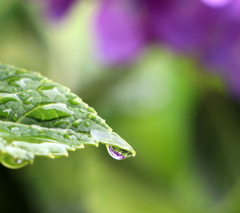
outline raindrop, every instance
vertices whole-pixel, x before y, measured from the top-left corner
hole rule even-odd
[[[30,97],[28,98],[24,101],[22,102],[25,104],[30,104],[33,99],[33,97]]]
[[[21,168],[25,166],[29,163],[29,161],[18,159],[16,159],[9,155],[4,155],[1,159],[1,163],[8,168],[12,169],[16,169]]]
[[[68,126],[69,122],[64,120],[61,120],[59,121],[54,122],[54,126],[59,126],[61,124],[67,124]]]
[[[29,113],[28,112],[27,117],[31,117],[41,121],[57,119],[58,118],[64,117],[68,117],[72,115],[73,113],[73,112],[69,110],[65,104],[57,103],[56,104],[52,104],[40,106],[36,108]]]
[[[97,113],[92,107],[88,107],[87,110],[87,111],[91,112],[95,114],[97,114]]]
[[[27,78],[23,78],[14,82],[16,84],[22,88],[26,87],[26,83],[27,81],[31,81],[32,80]]]
[[[69,139],[73,140],[77,140],[77,137],[75,135],[71,135],[70,134]]]
[[[11,126],[9,127],[8,127],[12,132],[15,131],[19,131],[19,128],[17,127]]]
[[[110,156],[115,159],[118,160],[122,160],[132,156],[133,155],[129,152],[125,150],[121,149],[117,147],[109,146],[111,145],[106,145],[106,147]]]
[[[12,110],[13,109],[6,109],[4,110],[0,110],[0,117],[2,117],[7,118]]]
[[[87,115],[89,119],[96,119],[97,117],[97,116],[93,114],[89,114]]]
[[[42,92],[41,90],[42,95],[46,97],[51,100],[55,99],[57,97],[55,96],[61,95],[61,94],[57,88],[55,87],[54,87],[50,89],[43,90],[43,88],[41,88]]]
[[[14,114],[13,118],[12,116],[13,121],[17,121],[18,119],[18,118],[17,114]]]
[[[0,93],[0,104],[3,104],[10,101],[20,101],[19,97],[15,94],[4,93]]]
[[[82,119],[77,119],[79,120],[75,120],[72,124],[73,127],[78,127],[79,125],[82,121]]]
[[[75,97],[71,99],[70,98],[69,102],[74,105],[77,105],[81,103],[82,101],[79,97]]]
[[[70,139],[70,136],[68,134],[64,134],[63,137],[67,139]]]
[[[89,122],[86,122],[84,123],[85,127],[89,127]]]

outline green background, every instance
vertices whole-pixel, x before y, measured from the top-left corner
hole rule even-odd
[[[239,196],[240,192],[240,130],[240,112],[239,101],[230,96],[222,79],[218,76],[211,74],[194,59],[187,56],[177,55],[167,49],[160,46],[147,47],[135,63],[121,67],[107,66],[100,62],[97,47],[97,35],[94,30],[94,15],[98,5],[93,1],[83,1],[76,5],[62,22],[54,24],[41,15],[41,6],[29,1],[12,0],[0,2],[0,62],[38,71],[55,81],[68,87],[96,110],[119,135],[132,145],[137,153],[136,157],[121,161],[116,161],[109,156],[104,145],[97,148],[90,146],[75,152],[70,152],[68,158],[63,157],[55,160],[37,157],[33,165],[17,170],[11,170],[0,166],[0,212],[69,213],[133,213],[159,212],[168,213],[236,213],[240,212]]]

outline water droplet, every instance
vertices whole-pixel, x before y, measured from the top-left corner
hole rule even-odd
[[[26,87],[26,85],[27,81],[31,81],[31,79],[26,78],[22,78],[18,80],[14,82],[14,83],[22,88]]]
[[[129,152],[125,150],[121,149],[117,147],[109,146],[111,145],[106,145],[107,150],[111,157],[117,160],[122,160],[132,156],[133,155]]]
[[[79,97],[75,97],[71,99],[70,98],[69,102],[74,105],[77,105],[81,103],[82,101]]]
[[[93,113],[96,114],[98,113],[91,107],[88,107],[87,109],[88,111]]]
[[[73,140],[77,140],[77,137],[75,135],[71,135],[70,134],[69,139]]]
[[[19,131],[19,128],[14,126],[9,126],[11,127],[7,127],[12,131]]]
[[[0,117],[2,117],[7,118],[12,110],[13,109],[6,109],[4,110],[0,110]]]
[[[68,134],[64,134],[63,137],[67,139],[70,139],[70,136]]]
[[[93,114],[89,114],[87,115],[89,119],[93,119],[93,120],[97,118],[97,116]]]
[[[72,126],[77,127],[78,127],[81,122],[82,122],[82,119],[77,119],[79,120],[75,120],[72,124]]]
[[[90,131],[90,134],[94,140],[104,143],[108,146],[110,146],[107,144],[111,144],[112,146],[112,148],[111,149],[107,147],[109,151],[113,152],[114,151],[117,152],[126,157],[135,156],[135,152],[131,146],[118,135],[116,133],[107,131],[108,130],[102,131],[104,130],[96,130],[96,129]],[[122,147],[120,148],[117,147]],[[112,150],[113,148],[113,151]]]
[[[31,117],[41,121],[57,119],[57,118],[66,117],[70,117],[73,113],[73,112],[69,110],[65,104],[57,103],[55,104],[51,104],[40,106],[36,108],[29,113],[28,112],[27,117]]]
[[[59,126],[61,124],[67,124],[68,126],[69,122],[64,120],[61,120],[59,121],[54,122],[54,126]]]
[[[84,122],[85,127],[89,127],[89,122]]]
[[[21,101],[17,95],[15,94],[4,93],[0,93],[0,104],[3,104],[10,101]]]
[[[9,155],[4,155],[1,159],[1,163],[8,168],[12,169],[16,169],[21,168],[25,166],[30,162],[26,160],[22,160],[17,158],[16,159]]]
[[[12,116],[13,121],[17,121],[18,119],[18,115],[16,114],[14,114],[13,118]]]
[[[53,100],[56,96],[61,95],[61,94],[57,88],[56,87],[53,87],[49,88],[45,89],[47,88],[41,88],[42,91],[41,92],[42,95],[50,99],[51,100]]]
[[[24,101],[22,102],[25,104],[30,104],[33,99],[33,97],[30,97],[28,98]]]
[[[79,109],[80,112],[83,113],[87,113],[87,110],[83,109]]]

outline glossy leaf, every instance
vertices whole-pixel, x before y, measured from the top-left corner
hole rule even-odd
[[[99,117],[94,109],[90,107],[74,94],[67,88],[52,81],[38,73],[0,64],[0,155],[1,163],[9,168],[20,168],[28,164],[33,162],[35,156],[46,156],[52,158],[57,158],[61,156],[68,156],[67,150],[83,149],[86,144],[98,146],[99,141],[107,146],[107,148],[112,147],[115,152],[118,151],[117,155],[123,156],[118,159],[124,159],[131,156],[135,156],[135,152],[130,145],[119,136],[107,125],[103,119]]]

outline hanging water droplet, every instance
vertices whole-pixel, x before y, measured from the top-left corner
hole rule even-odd
[[[132,156],[133,155],[129,152],[125,150],[121,149],[117,147],[109,146],[111,145],[106,145],[107,150],[111,157],[117,160],[122,160]]]
[[[25,166],[30,162],[26,160],[16,159],[9,155],[6,155],[1,158],[1,163],[5,166],[11,169],[16,169],[21,168]]]

